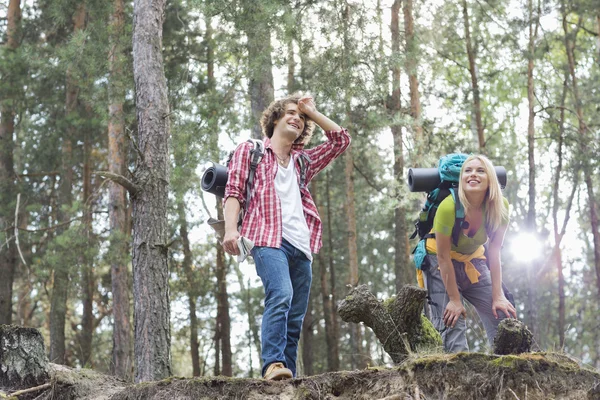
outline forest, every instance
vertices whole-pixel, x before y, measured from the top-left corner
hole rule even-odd
[[[504,195],[510,203],[510,224],[502,253],[504,281],[515,297],[519,319],[532,331],[536,350],[563,352],[589,368],[600,369],[600,209],[600,2],[596,0],[258,0],[5,0],[0,8],[0,323],[40,329],[51,363],[97,370],[135,383],[175,376],[260,377],[260,329],[264,292],[251,260],[240,264],[223,251],[205,220],[223,216],[222,202],[201,190],[201,175],[209,162],[224,163],[231,149],[251,137],[262,138],[259,117],[272,100],[297,92],[313,95],[318,109],[350,131],[352,146],[312,182],[310,188],[323,223],[323,249],[314,257],[311,296],[301,338],[298,369],[301,376],[393,364],[370,328],[342,321],[335,310],[351,288],[364,283],[379,299],[389,298],[417,278],[410,254],[417,241],[409,239],[426,195],[409,191],[406,180],[409,167],[435,167],[441,155],[455,152],[484,154],[508,172]],[[468,338],[471,351],[489,352],[485,334],[474,309],[468,308]],[[310,145],[320,144],[326,137],[317,130]]]

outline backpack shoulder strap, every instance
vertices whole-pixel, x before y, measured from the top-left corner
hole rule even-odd
[[[299,184],[300,188],[301,189],[306,187],[306,181],[308,162],[309,160],[307,155],[303,153],[301,153],[298,157],[297,161],[299,165],[300,169],[300,180]]]
[[[248,142],[252,143],[253,147],[250,151],[250,167],[246,185],[246,208],[249,204],[253,193],[253,186],[254,176],[258,165],[262,159],[264,154],[264,144],[262,140],[254,139],[248,139]]]
[[[458,244],[459,237],[465,221],[465,212],[464,207],[460,201],[456,188],[449,188],[450,192],[453,197],[455,204],[455,221],[454,226],[452,232],[452,241],[455,246],[459,245]]]

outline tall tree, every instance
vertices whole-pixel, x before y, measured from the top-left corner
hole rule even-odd
[[[21,27],[21,7],[20,0],[9,0],[7,14],[6,41],[1,51],[2,74],[3,78],[0,87],[0,227],[5,228],[11,226],[12,206],[16,199],[14,162],[13,158],[15,117],[16,110],[15,103],[15,94],[19,80],[10,76],[19,69],[10,66],[14,64],[19,44],[19,38]],[[15,269],[18,262],[16,244],[7,238],[4,242],[7,244],[7,248],[0,251],[0,324],[12,324],[12,298]],[[4,234],[10,237],[12,230],[6,230]]]
[[[346,193],[345,206],[347,225],[348,239],[348,252],[349,284],[354,287],[358,285],[359,278],[358,265],[357,231],[353,174],[354,170],[353,148],[349,147],[346,151],[344,155],[345,166],[344,173],[346,185]],[[352,64],[350,53],[352,48],[350,36],[351,22],[351,6],[344,0],[343,19],[343,37],[344,59],[343,72],[346,77],[350,77]],[[351,324],[352,368],[360,368],[366,366],[366,361],[362,356],[361,344],[362,342],[360,326],[356,324]],[[351,102],[352,96],[351,88],[346,88],[344,101],[346,118],[346,124],[347,129],[352,130],[353,123],[351,118],[352,112]]]
[[[404,171],[403,138],[401,122],[401,96],[400,29],[399,16],[402,0],[395,0],[392,6],[391,13],[391,33],[392,61],[391,65],[392,79],[392,92],[390,97],[391,129],[394,145],[393,149],[394,157],[393,172],[398,190],[396,196],[400,201],[398,205],[394,210],[394,246],[395,254],[394,263],[396,291],[398,292],[402,286],[411,282],[409,271],[409,245],[407,232],[406,215],[407,211],[401,203],[401,191],[398,189],[404,185]],[[411,91],[411,100],[413,94]]]
[[[262,130],[260,124],[260,118],[263,112],[274,99],[274,89],[272,67],[271,25],[270,23],[271,15],[269,7],[270,3],[262,1],[260,2],[244,2],[241,18],[241,24],[247,38],[249,92],[251,104],[252,137],[258,139],[262,139]]]
[[[465,42],[469,65],[469,69],[471,80],[471,87],[473,106],[473,115],[475,119],[475,129],[480,153],[485,153],[485,144],[484,129],[482,119],[482,115],[480,93],[478,71],[476,63],[476,54],[472,42],[467,0],[462,0],[462,9],[464,26]]]
[[[218,243],[216,243],[216,270],[217,286],[216,290],[217,306],[217,310],[215,340],[217,341],[215,348],[217,350],[215,368],[215,374],[220,374],[226,376],[233,376],[233,368],[231,342],[231,320],[229,312],[229,295],[227,289],[227,265],[225,261],[225,253],[223,247]],[[216,90],[216,82],[214,74],[214,47],[212,25],[211,17],[206,17],[206,26],[207,77],[209,93],[214,94]],[[212,159],[219,159],[218,136],[219,130],[218,123],[218,119],[213,117],[208,122],[211,127],[210,150]],[[224,218],[222,202],[218,201],[216,203],[217,219],[223,220]],[[218,111],[214,109],[212,115],[218,115]],[[217,105],[213,104],[209,107],[214,107]],[[218,362],[222,360],[222,365]]]
[[[111,283],[113,303],[113,330],[112,373],[123,378],[130,378],[133,364],[132,340],[130,314],[130,294],[129,277],[127,265],[127,245],[130,235],[127,214],[127,200],[126,189],[115,182],[109,182],[109,212],[111,260]],[[110,33],[108,93],[109,97],[108,128],[108,168],[111,173],[125,176],[127,168],[127,149],[125,137],[125,120],[123,107],[125,100],[125,86],[123,74],[125,67],[125,54],[123,41],[125,34],[124,4],[122,0],[114,0],[109,29]]]
[[[50,319],[50,358],[53,362],[61,364],[65,362],[65,326],[67,307],[69,280],[69,270],[67,265],[60,265],[55,268],[51,300]],[[60,221],[66,221],[70,215],[65,211],[71,207],[73,200],[72,188],[74,183],[73,170],[74,159],[73,154],[73,141],[78,140],[76,127],[75,123],[68,123],[62,145],[62,164],[60,173],[59,202],[61,210],[58,214]],[[66,120],[74,120],[78,112],[79,94],[79,85],[73,71],[73,66],[68,67],[66,77],[66,93],[65,112]],[[77,7],[73,16],[73,31],[77,33],[85,28],[86,7],[84,2],[80,2]],[[56,232],[61,233],[65,231],[61,229]]]
[[[136,108],[138,128],[137,141],[139,152],[134,173],[134,181],[138,190],[132,198],[133,217],[133,270],[136,382],[159,380],[171,376],[170,342],[171,338],[168,276],[167,215],[168,192],[170,183],[169,140],[170,133],[167,88],[162,55],[162,37],[165,6],[165,0],[135,0],[133,26],[133,67],[136,95]]]
[[[425,147],[421,117],[421,107],[419,89],[419,81],[417,73],[418,48],[414,30],[413,5],[413,0],[404,0],[403,6],[405,39],[406,70],[409,80],[410,102],[410,112],[415,145],[417,152],[417,158],[422,156]],[[418,159],[415,165],[421,165]]]
[[[564,0],[561,1],[562,23],[564,34],[564,38],[572,89],[573,100],[575,105],[575,109],[578,120],[578,130],[579,136],[578,140],[583,174],[588,196],[588,205],[590,216],[590,221],[593,239],[594,261],[596,276],[597,295],[600,299],[600,234],[598,230],[599,226],[597,206],[592,178],[592,170],[590,163],[592,156],[589,151],[589,145],[590,139],[587,125],[584,118],[584,114],[580,96],[578,79],[576,71],[575,48],[579,26],[573,31],[569,31],[568,20],[567,22],[568,14]]]
[[[528,151],[529,173],[529,184],[528,189],[529,201],[526,225],[529,232],[534,233],[537,231],[536,222],[536,194],[535,179],[536,175],[535,156],[535,113],[534,109],[535,103],[534,70],[534,66],[536,47],[536,43],[539,25],[540,11],[540,3],[534,9],[533,0],[528,0],[528,45],[527,56],[528,60],[527,67],[527,87],[528,109],[528,131],[527,135]],[[535,300],[536,298],[535,269],[530,266],[527,270],[529,282],[527,293],[527,306],[528,324],[533,333],[537,335],[537,308]]]
[[[529,38],[528,44],[527,85],[528,111],[528,133],[527,137],[528,147],[529,175],[529,204],[527,218],[527,224],[530,231],[535,232],[536,228],[536,224],[535,220],[536,216],[536,207],[535,200],[536,196],[535,183],[535,130],[534,126],[535,120],[535,113],[534,109],[535,103],[534,68],[536,45],[540,20],[541,5],[539,1],[534,11],[533,0],[528,0],[528,8],[529,30],[528,34]]]

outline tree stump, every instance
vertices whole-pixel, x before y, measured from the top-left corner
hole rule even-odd
[[[441,337],[427,318],[421,313],[427,294],[426,290],[410,285],[405,285],[396,296],[384,301],[378,300],[368,289],[366,285],[361,285],[352,289],[338,307],[338,313],[343,321],[357,323],[362,322],[372,329],[378,339],[382,344],[385,350],[391,357],[394,363],[401,363],[411,351],[427,348],[442,347]]]
[[[37,386],[49,380],[49,367],[42,335],[39,331],[33,328],[27,328],[11,325],[0,325],[0,387],[13,389],[22,389]]]
[[[494,342],[494,346],[493,350],[494,354],[502,355],[526,353],[531,351],[533,340],[533,335],[525,325],[521,321],[510,318],[506,318],[500,322]]]

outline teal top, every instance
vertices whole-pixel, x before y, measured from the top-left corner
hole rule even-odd
[[[452,195],[449,195],[440,203],[434,219],[433,228],[433,232],[443,234],[447,236],[452,236],[452,232],[455,222],[455,202]],[[479,247],[487,242],[488,238],[486,230],[486,215],[484,207],[483,221],[476,233],[471,237],[467,236],[461,228],[457,247],[451,242],[451,250],[463,254],[473,254]],[[507,199],[503,197],[504,204],[509,210],[509,204]],[[502,224],[504,226],[509,224],[509,218],[507,217]]]

